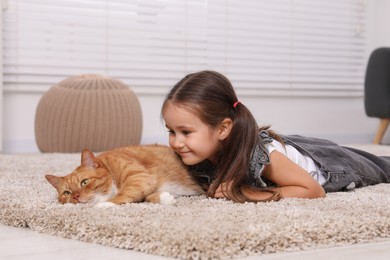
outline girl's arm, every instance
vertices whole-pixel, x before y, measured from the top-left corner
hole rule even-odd
[[[264,171],[263,176],[267,179],[277,184],[282,197],[283,198],[293,197],[296,198],[318,198],[325,197],[325,192],[321,185],[305,170],[287,157],[278,151],[273,151],[270,155],[271,164],[267,165]],[[264,195],[257,192],[250,191],[244,187],[242,191],[247,197],[255,199],[258,197],[263,199]],[[268,197],[270,196],[268,192]]]
[[[295,198],[318,198],[325,197],[325,192],[321,185],[305,170],[287,157],[278,151],[273,151],[270,155],[270,164],[266,166],[262,176],[278,185],[275,191],[279,192],[282,198],[294,197]],[[269,199],[272,195],[270,192],[254,190],[244,185],[241,190],[244,195],[252,200],[264,200]],[[221,191],[221,187],[215,192],[215,197],[224,197]]]

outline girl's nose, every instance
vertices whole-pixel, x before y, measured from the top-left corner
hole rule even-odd
[[[173,147],[177,149],[184,147],[184,143],[179,139],[181,138],[175,138],[173,141]]]

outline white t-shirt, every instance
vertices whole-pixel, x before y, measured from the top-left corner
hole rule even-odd
[[[318,183],[322,185],[326,180],[324,176],[324,172],[319,168],[311,158],[300,153],[297,149],[292,146],[287,144],[283,146],[281,143],[276,140],[272,140],[274,141],[268,145],[268,149],[270,154],[275,150],[281,153],[300,166],[308,172],[314,179],[318,181]]]

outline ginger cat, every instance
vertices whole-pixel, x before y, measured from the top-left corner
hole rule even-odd
[[[194,195],[203,194],[204,191],[190,175],[186,168],[179,158],[170,147],[161,145],[142,145],[119,148],[105,152],[95,157],[93,153],[85,148],[81,155],[81,165],[68,175],[62,177],[50,175],[45,176],[48,181],[55,187],[58,193],[58,200],[61,204],[70,203],[99,203],[99,206],[108,206],[116,204],[121,204],[146,201],[154,203],[169,204],[174,202],[174,196],[185,195]]]

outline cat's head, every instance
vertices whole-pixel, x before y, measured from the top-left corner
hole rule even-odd
[[[46,179],[56,188],[58,195],[58,200],[61,204],[70,203],[80,203],[99,202],[98,199],[108,195],[111,191],[112,185],[112,176],[105,168],[101,166],[99,162],[92,153],[88,149],[84,149],[81,155],[81,165],[68,175],[64,176],[45,175]]]

